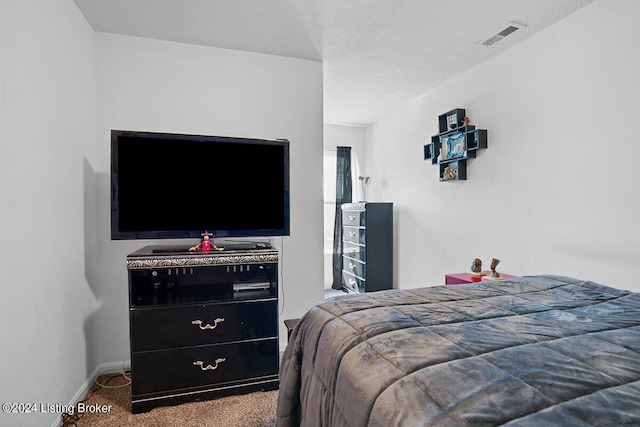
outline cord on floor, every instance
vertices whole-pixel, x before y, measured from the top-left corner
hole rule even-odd
[[[61,420],[62,422],[61,427],[78,427],[78,423],[84,414],[85,413],[78,413],[77,408],[79,403],[85,404],[94,394],[98,388],[115,389],[129,386],[131,382],[130,372],[122,370],[120,373],[114,374],[108,377],[105,382],[99,382],[99,377],[95,379],[95,384],[98,386],[93,388],[84,399],[75,406],[74,411],[61,414]],[[108,383],[114,379],[122,376],[128,380],[125,384],[117,385],[109,385]]]

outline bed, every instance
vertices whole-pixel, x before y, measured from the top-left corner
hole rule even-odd
[[[567,277],[545,275],[517,278],[503,281],[403,290],[393,290],[331,298],[318,303],[302,317],[292,332],[280,366],[280,385],[277,415],[277,426],[543,426],[563,426],[640,425],[640,294]]]

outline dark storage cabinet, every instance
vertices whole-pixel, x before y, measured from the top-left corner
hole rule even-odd
[[[348,292],[359,293],[383,290],[393,288],[393,203],[357,202],[342,205],[343,241],[343,261],[342,278],[343,286]]]
[[[278,252],[272,249],[199,253],[186,252],[170,253],[148,246],[129,255],[127,259],[129,278],[129,306],[132,391],[132,413],[146,412],[155,407],[263,390],[278,389],[279,346],[278,341]]]

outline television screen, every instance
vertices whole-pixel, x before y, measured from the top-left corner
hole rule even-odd
[[[266,236],[289,235],[289,142],[285,140],[274,140],[111,130],[111,239],[200,238],[205,230],[215,237]]]

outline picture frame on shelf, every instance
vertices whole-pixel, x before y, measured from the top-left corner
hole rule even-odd
[[[447,117],[447,129],[452,130],[458,127],[458,123],[457,114],[456,115],[455,113],[448,116]]]
[[[465,141],[465,133],[461,132],[457,132],[452,134],[441,137],[441,144],[444,149],[445,155],[447,159],[450,159],[462,157],[465,155],[466,146]]]
[[[439,133],[443,133],[454,130],[461,126],[463,122],[463,118],[467,115],[465,109],[456,108],[438,116],[438,123]]]

